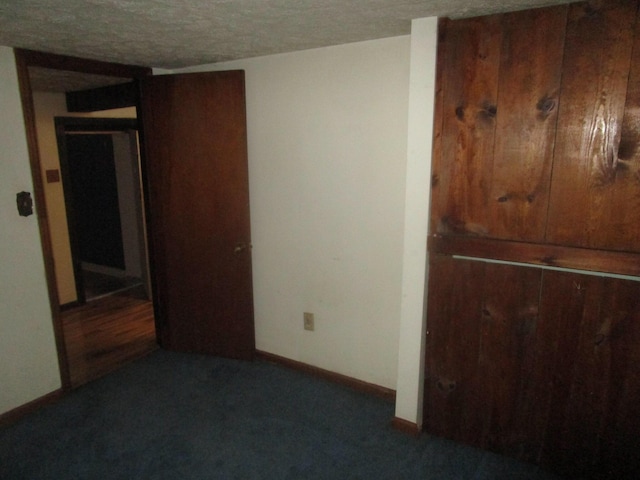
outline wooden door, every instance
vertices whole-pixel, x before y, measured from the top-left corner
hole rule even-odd
[[[431,233],[532,242],[543,242],[548,202],[562,65],[567,6],[553,7],[451,21],[440,22],[439,62],[436,129],[432,179]]]
[[[155,292],[155,304],[160,345],[171,350],[205,353],[234,358],[251,359],[255,350],[254,337],[247,158],[244,71],[231,71],[151,77],[141,83],[141,108],[148,202],[149,241]]]
[[[600,3],[595,10],[590,3],[573,3],[569,9],[562,80],[562,94],[558,115],[558,126],[549,203],[546,237],[548,243],[586,248],[635,252],[640,252],[640,157],[637,148],[640,127],[634,122],[633,113],[638,106],[637,85],[637,53],[634,49],[634,29],[636,46],[640,37],[640,29],[636,28],[637,0],[618,0]],[[621,145],[621,132],[626,135]]]
[[[430,267],[425,375],[424,425],[428,432],[540,465],[567,478],[594,479],[616,479],[637,478],[640,461],[637,451],[640,444],[640,375],[637,366],[640,361],[640,284],[630,280],[460,259],[437,254],[430,257]]]

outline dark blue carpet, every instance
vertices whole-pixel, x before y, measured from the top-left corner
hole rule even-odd
[[[393,405],[383,400],[265,362],[248,363],[209,357],[157,351],[148,357],[80,389],[61,400],[0,431],[0,476],[1,480],[76,479],[462,479],[468,480],[529,479],[543,480],[555,478],[530,465],[426,435],[416,439],[392,429]]]

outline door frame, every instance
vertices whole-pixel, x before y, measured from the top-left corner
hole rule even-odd
[[[68,117],[54,117],[60,164],[60,175],[63,185],[65,206],[76,290],[76,301],[68,305],[72,306],[86,303],[81,264],[79,235],[75,201],[72,194],[71,183],[71,178],[66,139],[68,133],[79,132],[91,134],[109,133],[125,133],[129,135],[130,141],[138,143],[135,137],[138,132],[138,120],[134,118]],[[141,213],[143,206],[141,199],[142,192],[140,188],[136,188],[136,199],[135,210],[139,213],[138,230],[144,234],[144,214]],[[141,268],[143,281],[146,291],[149,292],[148,281],[147,263],[146,258],[141,260]],[[143,237],[141,255],[146,257],[146,241]],[[137,168],[138,175],[134,185],[139,187],[141,183],[140,173]],[[135,148],[135,157],[140,165],[140,159],[139,148]],[[66,308],[67,304],[60,306]]]
[[[129,65],[103,62],[21,49],[14,49],[23,112],[27,143],[34,193],[34,198],[43,254],[46,278],[60,373],[63,390],[71,390],[71,385],[67,354],[64,339],[55,271],[52,243],[44,192],[44,183],[38,146],[33,97],[28,68],[33,67],[70,71],[123,78],[123,81],[138,79],[152,74],[151,68]],[[141,162],[142,173],[144,177],[144,162]],[[139,113],[138,100],[135,107]]]

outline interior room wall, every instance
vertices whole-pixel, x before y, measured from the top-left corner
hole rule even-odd
[[[426,242],[430,207],[432,151],[438,23],[437,17],[412,20],[411,36],[411,59],[409,93],[409,117],[407,139],[407,166],[406,171],[404,241],[400,331],[396,407],[395,416],[421,426],[422,418],[426,324],[426,303],[427,255]]]
[[[39,232],[36,214],[26,217],[19,216],[16,207],[16,193],[22,191],[33,192],[24,124],[13,51],[6,47],[0,47],[0,123],[3,127],[0,131],[0,232],[0,354],[0,414],[58,389],[61,385]]]
[[[258,349],[395,390],[396,384],[401,300],[408,107],[410,36],[404,36],[192,68],[184,71],[245,69],[246,81],[256,343]],[[315,332],[303,330],[303,312],[315,313]]]
[[[134,107],[97,112],[85,113],[68,113],[64,93],[45,92],[33,92],[37,134],[43,178],[46,179],[45,170],[59,170],[60,166],[57,142],[54,123],[54,116],[101,117],[113,117],[136,118],[136,111]],[[73,302],[77,299],[70,245],[62,182],[50,183],[44,182],[45,197],[48,209],[48,217],[55,267],[56,278],[60,303],[64,304]]]
[[[413,254],[406,251],[428,219],[405,217],[416,204],[428,201],[428,185],[415,180],[410,188],[405,183],[415,168],[406,158],[417,153],[407,152],[407,131],[428,132],[431,125],[419,115],[409,115],[409,69],[411,38],[406,36],[202,67],[198,70],[241,68],[247,71],[247,94],[257,348],[397,390],[398,404],[403,405],[401,417],[414,422],[419,414],[413,403],[417,399],[421,360],[415,346],[422,336],[422,318],[406,320],[413,313],[422,312],[422,295],[405,290],[406,278],[424,278],[424,263],[411,261]],[[14,349],[0,348],[2,383],[12,369],[11,351],[19,351],[25,364],[30,358],[38,375],[16,379],[19,400],[0,402],[0,412],[59,387],[53,335],[35,347],[37,355],[32,359],[30,338],[23,338],[27,329],[20,328],[17,333],[7,331],[2,339],[10,339]],[[31,317],[46,331],[51,328],[51,316],[47,308],[34,316],[20,309],[20,300],[7,295],[16,276],[6,269],[2,275],[2,302],[15,311],[17,325]],[[17,82],[5,87],[6,71],[15,77],[12,51],[4,48],[0,57],[0,72],[3,76],[2,100],[9,96],[18,103],[15,111],[1,110],[8,119],[21,118]],[[23,123],[4,122],[14,130],[2,132],[12,141],[0,139],[4,156],[15,141],[24,141]],[[41,255],[22,256],[16,269],[42,272]],[[28,157],[25,151],[0,168],[18,168],[29,177]],[[9,247],[22,232],[2,231],[1,252],[14,260]],[[302,330],[303,311],[316,313],[316,331]],[[46,285],[42,285],[30,307],[47,303]],[[412,73],[412,87],[431,88]],[[27,237],[39,248],[39,235],[35,229]],[[55,371],[55,385],[51,386],[51,368]],[[431,19],[427,30],[435,28],[435,19]]]

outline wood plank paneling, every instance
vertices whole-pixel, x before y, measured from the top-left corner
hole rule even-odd
[[[535,463],[572,478],[633,478],[640,464],[640,354],[640,282],[563,272],[543,271],[536,268],[492,264],[433,255],[430,267],[435,276],[430,277],[424,416],[424,425],[428,432]]]
[[[482,307],[481,290],[476,287],[482,282],[484,265],[478,262],[464,261],[455,261],[446,256],[432,255],[430,260],[429,291],[427,322],[424,410],[424,427],[430,433],[469,443],[477,441],[477,430],[482,425],[481,414],[475,411],[478,403],[473,393],[478,387],[474,385],[480,342],[480,324],[478,320]]]
[[[128,81],[132,78],[141,78],[152,74],[152,68],[126,64],[114,63],[56,54],[23,49],[16,49],[16,54],[29,66],[34,66],[59,70],[71,71],[126,78]]]
[[[640,228],[640,210],[630,214],[634,223],[625,225],[619,212],[630,211],[627,199],[615,194],[619,188],[625,189],[623,175],[617,175],[625,164],[618,162],[618,151],[631,58],[637,4],[636,0],[617,0],[605,2],[576,3],[569,7],[561,96],[554,162],[546,240],[551,243],[592,248],[622,250],[639,250],[638,244],[629,244],[629,235],[620,235],[620,231],[629,228],[635,234]],[[640,191],[640,182],[636,180],[635,192]]]
[[[431,184],[435,190],[438,186],[439,180],[437,172],[441,171],[445,172],[445,176],[448,178],[447,172],[448,166],[447,162],[442,155],[442,139],[444,114],[443,95],[444,84],[442,76],[445,69],[444,64],[446,56],[444,47],[446,40],[448,19],[440,18],[438,24],[438,45],[436,61],[436,79],[434,105],[434,122],[432,152],[432,165]],[[436,215],[431,214],[429,218],[429,232],[437,232],[437,224]],[[445,198],[441,196],[432,195],[432,202],[436,202]],[[431,204],[432,211],[440,210],[442,207],[437,208]]]
[[[478,362],[477,385],[480,390],[476,395],[482,398],[481,410],[484,414],[485,428],[480,434],[479,445],[485,448],[520,457],[531,450],[529,426],[526,414],[536,400],[530,393],[531,386],[529,373],[535,361],[531,345],[535,338],[541,282],[541,270],[488,263],[484,266],[485,273],[482,285],[482,308],[480,317],[481,331],[481,342]]]
[[[503,39],[501,53],[498,106],[491,190],[488,206],[489,219],[488,234],[493,238],[538,242],[543,240],[548,204],[548,194],[552,163],[562,66],[567,7],[561,7],[540,9],[505,14],[502,21]],[[485,158],[484,162],[491,163],[491,158]]]
[[[609,192],[612,197],[612,205],[625,206],[612,213],[609,226],[617,232],[616,245],[628,250],[640,251],[640,12],[639,10],[636,24],[633,50],[621,136],[616,167],[616,187]]]
[[[638,13],[638,0],[615,0],[607,2],[595,1],[441,23],[436,100],[436,119],[432,181],[431,234],[474,236],[606,250],[640,252],[640,66],[640,31],[634,36]]]
[[[640,373],[637,369],[640,353],[640,283],[610,278],[601,278],[561,272],[546,272],[540,306],[540,337],[546,347],[539,349],[533,374],[540,390],[550,385],[547,412],[542,412],[541,418],[547,419],[540,460],[543,465],[573,478],[635,478],[635,470],[640,467],[640,402]]]
[[[639,0],[596,0],[564,6],[471,19],[442,21],[438,65],[431,217],[425,372],[424,424],[426,431],[541,465],[571,479],[636,479],[640,463],[640,281],[542,269],[534,265],[568,268],[640,277],[640,27],[637,21]],[[532,264],[525,266],[468,260],[460,256]]]
[[[572,387],[576,373],[583,377],[584,372],[575,372],[582,332],[581,324],[583,314],[591,309],[586,302],[585,290],[595,283],[596,279],[588,278],[581,280],[573,274],[546,272],[541,301],[539,323],[541,342],[538,354],[538,361],[532,374],[541,390],[547,382],[550,388],[540,409],[539,416],[545,419],[544,427],[543,448],[540,457],[542,463],[556,469],[564,470],[562,463],[572,459],[572,453],[566,450],[556,450],[565,446],[567,435],[588,436],[586,426],[590,419],[586,419],[584,426],[580,426],[577,432],[567,432],[565,418],[572,413],[567,411],[568,401],[572,394]],[[579,455],[576,460],[582,461],[585,455]]]
[[[540,270],[455,259],[435,254],[432,258],[430,268],[433,273],[429,287],[427,351],[424,421],[428,431],[464,442],[501,451],[506,450],[519,453],[526,435],[520,432],[523,426],[519,423],[519,399],[526,397],[527,379],[526,374],[532,362],[527,346],[535,331],[541,274]]]
[[[601,370],[606,376],[606,401],[600,426],[601,441],[599,459],[610,477],[624,478],[630,475],[637,477],[640,467],[640,371],[638,367],[640,363],[640,284],[609,279],[603,281],[606,295],[600,309],[601,322],[594,324],[598,327],[594,341],[598,359],[608,358],[607,364],[601,361]],[[602,369],[606,365],[607,370]]]
[[[443,132],[441,145],[443,162],[434,164],[432,174],[432,211],[433,231],[441,233],[466,233],[486,235],[488,220],[487,203],[489,198],[492,170],[492,163],[481,160],[492,156],[497,110],[498,81],[501,43],[501,15],[495,15],[447,23],[441,45],[444,50],[442,81]]]

